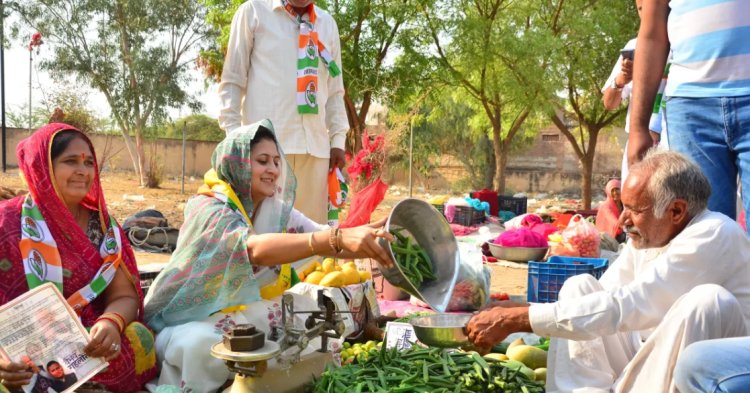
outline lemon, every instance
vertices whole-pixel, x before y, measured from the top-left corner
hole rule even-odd
[[[322,267],[322,271],[326,273],[328,273],[332,272],[336,270],[336,263],[334,259],[332,258],[326,258],[323,260]]]
[[[341,271],[341,273],[344,277],[344,285],[349,285],[358,284],[360,281],[360,277],[359,273],[355,270],[354,270],[346,268]]]
[[[360,282],[364,282],[371,279],[371,273],[368,271],[359,271],[358,273],[360,277]]]
[[[344,280],[345,278],[342,272],[337,271],[333,271],[328,273],[320,280],[319,285],[329,287],[340,287],[344,286],[345,282]]]
[[[321,283],[319,282],[324,278],[326,274],[322,272],[318,271],[314,271],[307,275],[305,280],[304,282],[317,285]]]

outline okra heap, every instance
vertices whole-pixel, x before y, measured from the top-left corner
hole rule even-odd
[[[396,239],[391,245],[396,261],[405,277],[410,281],[415,288],[419,289],[423,281],[437,279],[433,271],[432,262],[430,258],[423,248],[412,238],[411,234],[403,234],[404,228],[392,228],[390,231]]]

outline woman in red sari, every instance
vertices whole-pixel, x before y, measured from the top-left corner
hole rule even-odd
[[[110,217],[104,200],[93,146],[87,137],[69,125],[57,123],[44,126],[17,146],[18,164],[30,191],[28,195],[0,202],[0,306],[32,288],[47,282],[54,283],[78,314],[84,326],[90,328],[91,342],[83,351],[91,357],[104,357],[110,365],[93,379],[115,393],[136,391],[156,375],[155,356],[152,332],[140,323],[143,313],[143,298],[134,257],[121,229]],[[30,383],[35,376],[23,362],[13,358],[14,362],[0,360],[0,383],[11,390]]]
[[[601,232],[606,233],[621,243],[626,240],[625,234],[622,228],[618,224],[620,215],[623,209],[622,203],[620,199],[621,184],[620,180],[612,179],[607,184],[605,188],[607,199],[600,204],[596,218],[596,226]]]

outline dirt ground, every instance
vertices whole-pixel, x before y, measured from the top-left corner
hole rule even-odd
[[[185,193],[181,194],[181,185],[178,179],[166,179],[158,189],[139,188],[137,179],[133,174],[124,172],[107,172],[102,175],[101,181],[104,189],[108,207],[114,216],[121,222],[127,217],[139,211],[147,209],[156,209],[163,213],[168,220],[171,226],[179,228],[183,221],[183,209],[188,198],[192,195],[202,182],[200,178],[187,178],[184,185]],[[489,264],[492,271],[491,292],[506,292],[512,295],[526,295],[526,269],[512,268]],[[374,212],[373,219],[384,218],[395,204],[408,196],[408,191],[402,187],[392,187],[388,192],[385,199]],[[5,173],[0,173],[0,186],[13,190],[22,190],[26,189],[16,169]],[[163,254],[136,253],[140,265],[155,262],[164,262],[168,260],[168,256]],[[433,195],[417,192],[413,192],[413,198],[427,199]]]

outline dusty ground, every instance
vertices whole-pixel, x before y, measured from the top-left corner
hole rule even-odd
[[[166,179],[158,189],[150,189],[140,188],[134,174],[120,172],[103,174],[101,181],[104,188],[108,206],[111,212],[121,221],[133,213],[147,209],[157,209],[165,215],[172,226],[179,228],[182,224],[184,204],[201,183],[201,179],[193,178],[186,179],[184,195],[180,193],[181,186],[179,181],[174,179]],[[491,288],[493,292],[499,291],[515,295],[526,295],[526,270],[495,265],[489,265],[493,272]],[[385,199],[373,214],[373,219],[384,217],[397,202],[408,196],[408,191],[401,187],[392,187],[388,192]],[[0,186],[14,190],[26,189],[16,169],[5,173],[0,173]],[[168,255],[156,254],[138,253],[139,264],[168,261]],[[413,196],[417,198],[426,199],[433,195],[415,191]],[[530,202],[529,209],[536,209],[543,201],[535,204]]]

